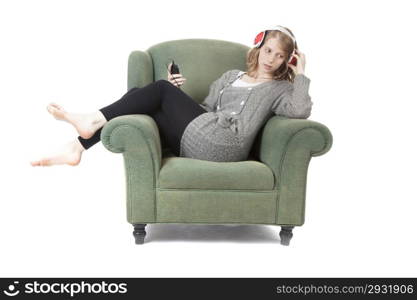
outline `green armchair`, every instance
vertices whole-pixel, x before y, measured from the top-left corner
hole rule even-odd
[[[305,218],[305,199],[307,172],[311,157],[325,154],[332,146],[332,136],[328,128],[320,123],[304,119],[292,119],[274,115],[259,132],[247,161],[233,162],[214,162],[174,156],[161,141],[157,125],[150,116],[138,114],[122,116],[113,119],[106,124],[101,133],[101,141],[108,150],[123,154],[126,177],[127,199],[127,221],[135,227],[133,233],[136,244],[144,243],[146,224],[159,223],[222,224],[264,224],[281,226],[280,236],[281,244],[289,245],[294,226],[302,226]],[[210,84],[228,70],[233,69],[246,70],[246,54],[249,48],[244,45],[226,41],[205,39],[186,39],[165,42],[154,45],[146,51],[135,51],[130,54],[128,62],[128,90],[134,87],[142,87],[154,81],[166,78],[166,65],[172,58],[179,65],[181,73],[189,80],[181,88],[195,100],[201,103],[208,93]]]

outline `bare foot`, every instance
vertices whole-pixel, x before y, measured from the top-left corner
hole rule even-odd
[[[36,161],[32,161],[31,164],[33,166],[50,166],[55,165],[66,164],[72,166],[77,166],[80,162],[82,153],[85,149],[83,147],[80,143],[78,139],[77,140],[67,143],[59,153],[41,159]]]
[[[65,121],[73,125],[77,131],[79,135],[85,139],[87,139],[94,135],[94,134],[100,126],[102,126],[97,118],[97,114],[86,114],[70,113],[64,110],[62,107],[55,103],[50,103],[47,107],[48,112],[56,118],[54,119]]]

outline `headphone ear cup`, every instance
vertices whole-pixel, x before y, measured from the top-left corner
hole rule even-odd
[[[265,31],[264,31],[262,32],[261,32],[255,37],[254,44],[255,47],[258,48],[260,47],[265,37]]]
[[[288,64],[295,65],[297,64],[297,60],[295,56],[292,55],[295,54],[295,49],[294,52],[291,54]]]

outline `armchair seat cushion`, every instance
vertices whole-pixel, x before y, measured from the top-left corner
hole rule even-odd
[[[274,186],[274,176],[272,170],[266,165],[258,161],[251,160],[236,162],[215,162],[174,156],[172,157],[164,157],[162,161],[162,165],[159,176],[159,188],[186,189],[213,190],[273,190]]]

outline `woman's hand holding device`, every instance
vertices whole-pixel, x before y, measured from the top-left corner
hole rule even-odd
[[[172,84],[177,87],[179,87],[183,85],[187,79],[182,76],[183,75],[179,73],[179,69],[177,65],[176,65],[173,60],[168,66],[167,75],[168,81]]]

